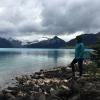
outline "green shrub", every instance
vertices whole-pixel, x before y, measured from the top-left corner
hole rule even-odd
[[[95,62],[93,62],[87,65],[87,73],[88,73],[90,78],[96,78],[96,74],[98,70],[98,69]]]
[[[100,38],[99,38],[96,43],[92,48],[94,50],[91,55],[92,59],[97,65],[99,68],[100,66]]]

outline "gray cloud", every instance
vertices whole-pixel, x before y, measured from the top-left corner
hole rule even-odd
[[[100,0],[59,0],[18,0],[0,0],[0,36],[4,35],[13,36],[21,36],[37,34],[44,34],[44,33],[48,35],[54,34],[58,34],[60,35],[66,33],[70,33],[68,34],[74,33],[78,31],[89,32],[94,32],[99,31],[100,27]]]
[[[19,32],[25,33],[30,32],[28,33],[35,32],[39,32],[39,26],[33,22],[33,23],[29,21],[25,21],[21,23],[18,25],[18,28]]]
[[[66,32],[71,33],[79,31],[91,31],[95,30],[100,29],[100,6],[99,8],[100,4],[100,1],[98,0],[92,0],[94,1],[88,0],[62,0],[62,3],[61,1],[57,1],[57,0],[54,2],[48,3],[47,0],[44,0],[43,5],[44,7],[42,15],[43,15],[43,25],[48,27],[47,28],[46,31],[51,31],[55,33],[64,33]]]
[[[6,34],[15,32],[15,27],[12,23],[5,21],[1,21],[0,24],[0,34],[5,34],[6,36]]]

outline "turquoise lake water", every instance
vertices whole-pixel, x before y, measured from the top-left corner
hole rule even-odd
[[[74,54],[75,50],[73,49],[24,49],[8,48],[0,48],[0,86],[5,85],[3,84],[8,84],[9,81],[17,75],[20,74],[32,73],[36,71],[39,71],[41,69],[47,69],[52,67],[63,66],[67,66],[71,62],[74,57]]]

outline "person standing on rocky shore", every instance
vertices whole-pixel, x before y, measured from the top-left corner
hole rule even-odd
[[[82,40],[82,37],[81,36],[77,36],[76,39],[77,43],[76,41],[75,52],[75,57],[71,63],[72,71],[73,77],[75,77],[75,66],[73,66],[77,63],[78,63],[79,71],[79,76],[82,76],[83,70],[83,66],[84,54],[85,48],[84,44]]]

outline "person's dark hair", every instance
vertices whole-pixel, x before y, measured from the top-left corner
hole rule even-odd
[[[80,36],[76,36],[77,43],[81,43],[82,41],[82,37]]]

